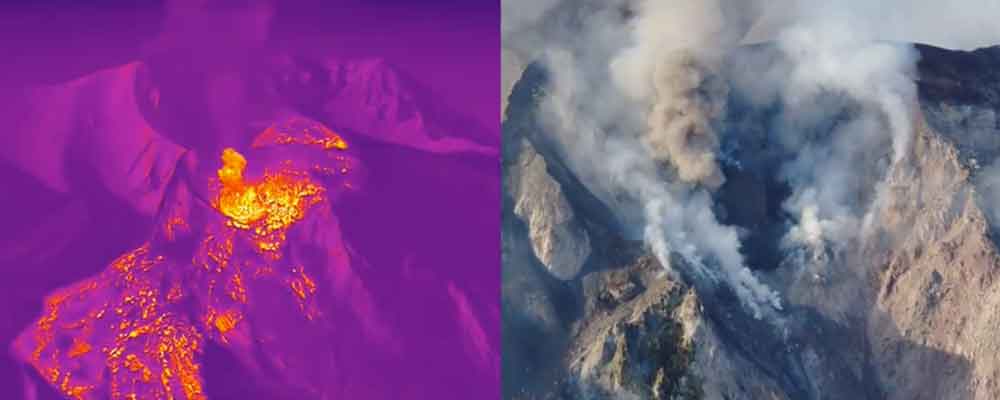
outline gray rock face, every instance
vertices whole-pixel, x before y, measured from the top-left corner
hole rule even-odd
[[[596,273],[591,276],[587,297],[595,299],[594,307],[581,324],[568,357],[570,375],[577,378],[570,397],[589,398],[691,399],[743,399],[752,398],[785,399],[779,386],[739,354],[718,335],[713,324],[703,313],[704,308],[694,290],[683,283],[662,277],[662,266],[651,256],[646,253],[623,267]]]
[[[961,164],[959,151],[946,135],[931,129],[921,115],[917,115],[917,136],[912,164],[890,171],[890,187],[883,207],[876,217],[877,232],[863,239],[860,251],[824,268],[823,279],[813,279],[809,265],[797,270],[787,266],[776,272],[784,274],[789,280],[785,289],[790,302],[812,309],[820,315],[839,321],[843,334],[855,339],[840,347],[840,351],[856,354],[857,361],[848,364],[871,376],[885,399],[992,399],[1000,396],[998,364],[993,349],[1000,348],[1000,339],[993,332],[999,321],[1000,298],[995,281],[1000,263],[986,217],[976,200],[977,196],[968,167]],[[835,390],[844,383],[836,380],[817,381],[820,393]],[[826,340],[813,345],[822,347]]]
[[[618,296],[620,285],[609,285],[610,301],[624,301],[622,306],[613,308],[606,314],[596,317],[582,330],[570,368],[574,376],[580,377],[582,384],[576,389],[586,394],[602,393],[608,395],[616,393],[626,393],[643,398],[665,399],[672,398],[697,398],[701,393],[700,383],[690,367],[694,344],[685,335],[684,322],[677,316],[683,297],[679,291],[684,288],[672,281],[660,280],[642,295],[629,300]]]
[[[880,379],[887,388],[892,388],[890,398],[901,399],[925,397],[940,399],[992,399],[1000,397],[1000,360],[997,356],[1000,340],[995,331],[1000,324],[1000,257],[971,178],[972,171],[960,162],[960,154],[944,133],[935,132],[925,125],[920,128],[920,145],[917,149],[917,174],[913,177],[900,176],[891,207],[882,214],[881,223],[887,231],[894,233],[892,252],[876,272],[874,304],[868,315],[867,333],[873,346],[872,351]]]
[[[560,279],[566,280],[574,278],[580,271],[591,251],[589,236],[574,217],[574,213],[559,185],[546,170],[546,161],[527,142],[523,142],[520,157],[515,167],[510,170],[510,174],[512,194],[515,200],[514,213],[527,224],[532,248],[536,256],[552,275]]]
[[[507,109],[509,97],[514,86],[526,66],[521,57],[515,51],[508,49],[501,49],[501,56],[501,119],[505,118],[504,114]]]

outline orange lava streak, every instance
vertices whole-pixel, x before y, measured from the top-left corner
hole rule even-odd
[[[242,320],[242,315],[235,311],[229,310],[215,317],[214,325],[221,334],[225,334],[235,328],[238,323]]]
[[[88,353],[91,351],[91,345],[84,341],[78,339],[74,339],[68,354],[69,358],[76,358]]]
[[[228,293],[233,300],[243,304],[246,304],[248,300],[247,297],[246,289],[244,285],[241,273],[237,272],[232,277],[228,284],[227,289]]]
[[[64,375],[62,382],[59,384],[59,389],[66,395],[75,400],[80,400],[84,399],[86,394],[93,389],[93,385],[75,385],[71,384],[71,372]]]
[[[314,303],[310,301],[315,293],[317,289],[315,281],[300,267],[292,267],[291,272],[294,276],[288,279],[288,283],[295,296],[300,309],[304,314],[307,319],[311,320],[320,314]]]
[[[268,144],[276,144],[283,145],[296,144],[316,146],[324,150],[346,150],[349,146],[341,137],[323,125],[301,118],[291,118],[280,123],[275,124],[267,129],[253,142],[252,147],[262,147]]]

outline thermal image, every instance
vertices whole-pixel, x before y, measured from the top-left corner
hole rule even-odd
[[[260,326],[278,318],[270,313],[296,314],[299,329],[330,330],[336,323],[324,318],[316,298],[319,284],[313,275],[327,277],[348,257],[329,207],[329,194],[350,185],[349,172],[354,162],[341,152],[348,147],[343,139],[319,123],[296,118],[273,125],[255,139],[249,158],[228,147],[220,155],[217,176],[193,183],[181,174],[170,183],[158,230],[146,243],[112,261],[100,274],[46,295],[44,314],[17,339],[16,352],[62,393],[74,399],[204,399],[203,380],[199,373],[199,359],[205,340],[228,346],[244,349]],[[258,168],[258,176],[248,172],[248,165],[260,151],[289,157]],[[189,196],[191,184],[209,187],[210,200]],[[283,303],[269,296],[282,292],[295,306],[280,308],[263,303]],[[297,363],[292,354],[282,354],[277,357],[285,365]],[[326,254],[310,255],[304,248],[310,245],[325,249]]]
[[[0,5],[0,51],[19,56],[0,67],[0,212],[0,313],[5,319],[0,325],[0,400],[161,400],[500,399],[500,368],[499,131],[496,114],[498,4],[419,3],[385,1],[163,0],[95,5],[42,1],[26,5]]]

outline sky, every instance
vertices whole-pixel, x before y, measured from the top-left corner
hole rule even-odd
[[[410,2],[398,0],[378,1],[346,0],[332,3],[316,0],[282,1],[271,35],[293,45],[306,45],[326,49],[330,54],[354,57],[382,57],[430,88],[448,106],[479,121],[482,126],[499,134],[496,91],[499,84],[499,2],[449,0]],[[154,37],[164,24],[164,1],[145,2],[142,6],[126,1],[105,1],[99,6],[82,6],[69,1],[42,1],[30,5],[0,6],[0,53],[9,55],[0,82],[0,88],[31,82],[60,82],[100,69],[126,63],[138,57],[144,44]],[[219,4],[240,6],[253,0],[218,0]]]

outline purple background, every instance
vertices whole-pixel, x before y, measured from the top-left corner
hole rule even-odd
[[[361,148],[369,175],[363,192],[344,200],[337,211],[347,239],[372,267],[364,278],[376,300],[396,326],[407,357],[389,368],[369,369],[365,380],[398,398],[499,398],[499,185],[499,161],[489,156],[444,156],[356,137],[351,142]],[[456,115],[469,117],[460,130],[477,141],[498,147],[499,29],[499,1],[399,1],[281,2],[271,29],[270,43],[287,51],[317,53],[345,59],[379,57],[411,77],[428,100]],[[95,188],[64,195],[48,189],[0,158],[0,268],[0,343],[6,344],[38,316],[44,294],[101,271],[111,259],[147,239],[152,221],[131,211],[110,194]],[[0,54],[8,55],[0,66],[0,91],[11,91],[26,85],[61,82],[141,58],[145,47],[165,28],[163,5],[136,6],[124,1],[85,7],[70,1],[47,2],[41,5],[7,7],[0,12]],[[203,371],[209,398],[282,398],[254,385],[222,349],[208,348]],[[464,333],[455,330],[454,300],[448,287],[461,289],[482,326],[494,365],[491,371],[478,371],[460,342]],[[21,398],[23,384],[19,365],[5,354],[0,360],[0,391],[4,398]],[[254,1],[223,0],[220,7],[244,7]]]
[[[498,114],[496,110],[499,75],[499,1],[467,0],[423,0],[418,2],[402,0],[304,0],[289,0],[279,9],[272,38],[295,47],[318,46],[334,55],[383,57],[433,89],[447,105],[462,113],[472,116],[493,134],[499,135]],[[121,64],[138,57],[141,46],[159,32],[163,19],[162,2],[103,1],[103,6],[83,5],[79,2],[67,1],[39,1],[29,5],[0,5],[0,54],[6,54],[0,83],[8,85],[30,81],[60,81],[105,67]],[[250,1],[224,0],[233,3],[246,3]]]

